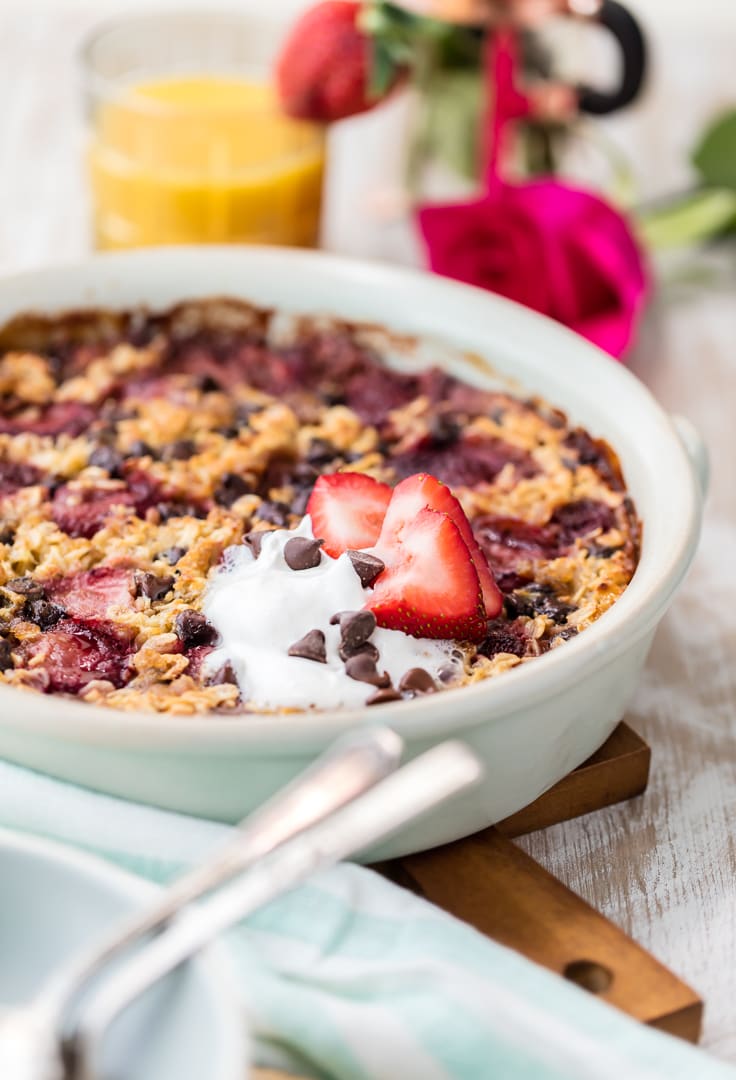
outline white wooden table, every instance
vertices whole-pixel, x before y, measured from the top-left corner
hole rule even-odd
[[[536,858],[693,985],[706,1000],[704,1046],[736,1063],[736,998],[733,991],[736,950],[736,490],[732,477],[736,455],[736,305],[732,299],[736,273],[726,271],[721,284],[665,290],[654,305],[633,365],[667,408],[690,416],[707,438],[713,460],[713,479],[701,551],[694,568],[659,633],[629,720],[654,748],[650,789],[640,800],[529,836],[522,843]],[[73,57],[79,38],[97,19],[94,9],[27,6],[0,0],[0,272],[83,254],[88,248],[87,210],[81,173],[81,136]],[[694,130],[712,108],[736,99],[731,42],[714,32],[663,28],[659,41],[659,61],[648,107],[608,125],[633,150],[644,187],[651,190],[682,180],[681,158]],[[386,116],[361,119],[336,139],[332,212],[327,233],[331,247],[383,257],[410,258],[402,231],[359,225],[366,184],[375,183],[376,172],[355,163],[354,148],[361,143],[365,160],[377,161],[372,148],[386,144]],[[719,265],[736,262],[733,250]]]

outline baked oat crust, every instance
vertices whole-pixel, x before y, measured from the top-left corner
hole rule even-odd
[[[625,589],[637,565],[640,527],[614,452],[604,442],[570,425],[560,410],[502,388],[485,391],[415,362],[396,372],[381,364],[386,332],[327,319],[289,318],[230,299],[185,303],[165,313],[78,312],[59,317],[25,316],[0,329],[0,683],[38,691],[69,693],[110,707],[181,714],[250,711],[233,682],[205,675],[202,662],[213,643],[183,630],[191,612],[199,613],[207,583],[225,550],[250,531],[297,525],[318,474],[350,469],[392,484],[410,473],[426,471],[448,482],[462,503],[506,597],[503,611],[480,646],[462,644],[466,683],[495,676],[561,645],[600,617]],[[393,337],[390,348],[409,356],[416,343]]]

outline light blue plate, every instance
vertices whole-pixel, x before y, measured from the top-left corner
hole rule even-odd
[[[0,830],[0,1007],[21,1004],[34,994],[46,976],[123,916],[155,897],[156,888],[99,860],[52,843]],[[131,1008],[111,1029],[105,1048],[104,1075],[120,1080],[243,1080],[245,1073],[244,1021],[233,994],[228,963],[217,945],[161,983]]]

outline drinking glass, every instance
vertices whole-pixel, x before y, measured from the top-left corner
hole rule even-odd
[[[259,16],[218,13],[192,12],[130,17],[95,32],[82,51],[82,73],[89,133],[87,160],[92,199],[94,240],[101,249],[117,249],[161,244],[251,242],[312,246],[318,241],[325,159],[325,133],[321,127],[289,118],[281,112],[270,72],[283,28]]]

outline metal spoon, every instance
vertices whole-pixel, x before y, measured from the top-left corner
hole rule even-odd
[[[431,749],[312,827],[287,841],[201,905],[188,906],[170,924],[166,930],[103,984],[83,1011],[72,1039],[68,1042],[70,1070],[66,1080],[105,1080],[100,1070],[102,1046],[106,1032],[116,1017],[156,982],[209,943],[217,935],[285,891],[289,891],[317,871],[365,849],[482,778],[483,768],[479,760],[464,744],[450,740]]]
[[[48,979],[30,1003],[0,1012],[0,1080],[62,1080],[65,1074],[60,1038],[66,1016],[91,979],[118,955],[144,937],[162,929],[181,907],[218,887],[292,837],[320,821],[391,773],[399,765],[403,744],[399,736],[388,728],[372,727],[343,737],[310,767],[241,824],[221,850],[173,883],[149,908],[128,918],[125,922]]]

